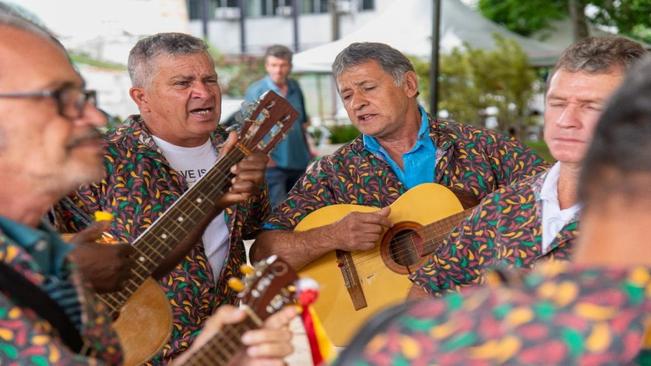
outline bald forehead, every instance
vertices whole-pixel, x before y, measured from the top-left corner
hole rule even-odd
[[[81,83],[81,79],[72,66],[65,52],[61,47],[46,36],[34,33],[21,29],[5,25],[0,25],[0,66],[0,88],[16,87],[11,83],[16,79],[21,80],[22,85],[21,90],[46,84],[61,82]]]

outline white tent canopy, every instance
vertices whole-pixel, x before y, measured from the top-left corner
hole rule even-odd
[[[339,52],[353,42],[379,42],[386,43],[407,54],[425,58],[429,58],[431,54],[432,12],[432,0],[396,0],[375,18],[356,31],[337,41],[319,46],[296,54],[293,59],[294,71],[301,72],[330,72],[332,63]],[[541,42],[518,35],[492,22],[457,0],[446,0],[441,2],[440,49],[443,53],[451,51],[455,47],[460,47],[465,42],[474,48],[491,49],[496,46],[492,34],[497,33],[505,37],[517,41],[529,57],[531,63],[535,65],[552,65],[561,52],[556,49]]]

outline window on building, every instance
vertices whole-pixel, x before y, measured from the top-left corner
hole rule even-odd
[[[301,4],[301,13],[306,14],[313,14],[328,13],[328,0],[302,0],[300,6]]]
[[[224,8],[239,8],[239,4],[238,0],[208,0],[208,19],[214,19],[220,15],[223,17],[224,12],[217,9]],[[204,0],[187,0],[188,8],[188,12],[190,20],[198,19],[202,19],[203,3]]]
[[[375,6],[375,1],[373,0],[359,0],[359,10],[361,11],[374,10]]]
[[[275,16],[286,16],[291,14],[291,0],[245,0],[246,11],[248,17]],[[299,0],[298,4],[302,14],[319,14],[328,13],[329,9],[329,0]],[[219,14],[226,13],[216,9],[220,8],[239,8],[239,0],[209,0],[209,19],[214,19],[216,10]],[[336,0],[347,4],[339,7],[348,9],[355,8],[359,11],[367,11],[375,9],[375,0]],[[201,19],[203,0],[187,0],[188,8],[190,19]]]

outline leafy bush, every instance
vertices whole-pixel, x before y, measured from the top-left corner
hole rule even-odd
[[[447,111],[450,118],[465,123],[483,127],[486,107],[496,107],[498,111],[496,117],[499,131],[506,132],[513,127],[517,131],[524,131],[532,122],[528,108],[528,103],[534,93],[537,76],[532,66],[528,63],[527,56],[516,42],[495,34],[496,49],[492,50],[475,49],[466,44],[461,48],[454,49],[451,53],[442,55],[440,60],[439,95],[438,109]],[[417,59],[411,59],[420,80],[420,90],[423,100],[429,100],[429,62]]]
[[[360,133],[355,126],[351,125],[342,125],[340,126],[334,126],[329,128],[330,132],[330,142],[333,144],[337,144],[346,143],[351,141],[361,134]]]

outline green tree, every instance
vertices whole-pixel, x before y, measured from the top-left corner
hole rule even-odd
[[[439,110],[446,110],[451,118],[462,122],[482,126],[486,117],[484,112],[487,107],[494,107],[498,108],[497,121],[499,130],[505,132],[512,128],[521,133],[531,122],[529,116],[528,102],[531,98],[535,88],[536,74],[528,62],[527,57],[517,42],[495,35],[496,46],[494,50],[475,49],[466,44],[463,48],[456,48],[450,53],[442,56],[440,61],[441,71],[439,78],[439,87],[440,93]],[[420,90],[424,99],[429,100],[428,62],[413,58],[415,69],[421,81]]]
[[[569,12],[577,38],[587,36],[587,21],[597,25],[611,26],[616,27],[619,33],[644,41],[651,42],[651,0],[529,0],[525,1],[517,0],[479,0],[478,5],[479,9],[483,15],[517,33],[527,36],[537,31],[548,28],[551,21],[564,19]],[[592,11],[586,12],[586,7],[590,7]]]

